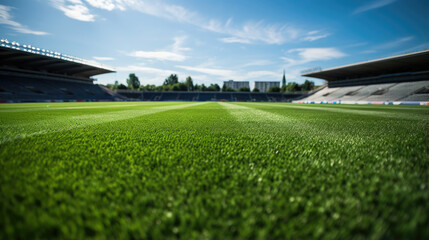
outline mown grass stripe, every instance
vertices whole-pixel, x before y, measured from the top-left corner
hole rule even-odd
[[[134,118],[144,115],[154,114],[166,111],[180,109],[204,104],[204,102],[198,103],[184,103],[177,105],[169,106],[157,105],[144,105],[144,107],[149,106],[151,108],[125,110],[119,111],[111,111],[99,114],[88,114],[69,117],[59,117],[52,119],[42,120],[35,122],[30,122],[25,125],[18,124],[5,126],[4,124],[0,127],[2,134],[0,141],[0,145],[7,142],[31,136],[49,133],[62,131],[108,122],[127,119]],[[141,107],[140,105],[132,105],[132,107],[138,106]]]
[[[351,114],[366,115],[379,117],[394,118],[402,119],[417,120],[421,120],[422,118],[421,114],[405,113],[394,113],[382,111],[377,110],[377,111],[362,110],[356,109],[346,109],[339,106],[331,107],[324,107],[316,106],[318,107],[308,106],[300,106],[289,104],[279,104],[259,103],[251,103],[253,104],[265,106],[276,107],[289,108],[307,110],[327,111],[347,114]],[[247,103],[239,103],[244,105]]]
[[[230,114],[234,116],[241,124],[247,125],[246,128],[250,134],[256,133],[258,134],[262,131],[268,134],[283,134],[288,133],[295,136],[304,136],[313,135],[314,138],[336,138],[340,137],[345,138],[351,136],[346,132],[331,130],[327,130],[320,127],[319,125],[304,121],[300,117],[284,114],[279,114],[271,112],[266,109],[261,110],[257,109],[255,105],[249,105],[249,107],[242,104],[232,103],[219,103],[227,109],[228,109]],[[354,145],[364,140],[360,137],[352,141]],[[283,131],[279,131],[279,125]]]
[[[275,107],[248,103],[223,103],[211,102],[197,106],[181,108],[145,115],[26,138],[0,145],[0,206],[3,216],[0,226],[0,239],[109,239],[320,239],[410,239],[429,239],[428,223],[429,197],[428,191],[429,167],[427,157],[427,124],[421,121],[365,115]],[[65,110],[1,114],[0,124],[27,121],[53,120],[65,113],[64,118],[98,116],[111,110],[75,109]],[[183,103],[163,103],[154,109],[162,109],[162,105],[171,107],[189,104]],[[135,106],[118,110],[143,110],[148,107]],[[376,111],[384,111],[383,107],[374,107]],[[23,129],[32,126],[22,124]]]

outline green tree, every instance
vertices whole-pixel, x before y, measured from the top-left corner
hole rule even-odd
[[[259,92],[261,91],[257,88],[255,88],[251,91],[254,92]]]
[[[140,86],[139,90],[144,91],[156,91],[156,85],[151,85],[147,84],[146,86]]]
[[[308,80],[304,80],[306,81],[302,84],[301,90],[304,91],[309,91],[313,89],[314,87],[314,82]]]
[[[185,83],[188,91],[193,91],[194,89],[193,81],[191,77],[192,76],[188,76],[186,79]]]
[[[188,89],[185,83],[177,83],[173,85],[172,84],[171,89],[173,91],[187,91]]]
[[[200,85],[196,84],[194,86],[194,90],[192,91],[200,91]]]
[[[140,85],[140,82],[138,78],[134,73],[130,73],[129,76],[130,77],[126,80],[128,87],[128,88],[133,89],[138,89]]]
[[[167,78],[165,79],[164,84],[165,85],[173,85],[179,82],[178,77],[176,74],[172,74]]]
[[[118,89],[123,89],[121,90],[128,89],[126,88],[128,87],[123,84],[119,84],[117,88]]]
[[[174,84],[173,86],[172,84],[170,89],[173,91],[180,91],[180,89],[178,85],[179,84]]]
[[[295,82],[289,82],[286,86],[286,91],[284,92],[296,92],[301,90],[301,87]]]
[[[220,91],[220,86],[217,84],[210,84],[209,88],[208,86],[206,90],[207,91]]]
[[[248,87],[241,87],[237,90],[240,92],[250,92],[250,88]]]
[[[172,89],[172,85],[165,85],[165,84],[161,86],[161,90],[164,91],[171,91]]]
[[[203,84],[199,85],[195,85],[195,89],[198,91],[207,91],[207,87]]]
[[[269,88],[267,92],[280,92],[280,88],[277,86],[273,86]]]

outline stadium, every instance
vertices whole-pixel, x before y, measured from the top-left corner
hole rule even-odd
[[[427,64],[429,60],[429,50],[406,54],[328,69],[305,73],[303,76],[326,80],[325,84],[317,89],[308,93],[302,92],[279,93],[212,92],[152,92],[121,90],[114,92],[103,86],[94,84],[93,76],[108,73],[115,72],[114,68],[91,61],[47,50],[2,39],[0,49],[2,67],[0,73],[1,79],[0,102],[80,102],[103,101],[228,101],[251,102],[285,102],[306,103],[360,104],[388,104],[425,105],[429,103],[429,68]]]
[[[429,50],[417,52],[411,53],[359,63],[323,70],[303,74],[303,76],[323,79],[327,81],[326,85],[315,93],[297,102],[300,103],[312,103],[375,104],[391,104],[424,105],[429,103],[429,64]]]
[[[76,0],[33,1],[15,0],[0,3],[0,30],[4,36],[0,48],[0,239],[429,239],[429,51],[427,46],[424,4],[422,0],[398,1],[365,0],[361,2],[341,1],[329,4],[312,1],[312,9],[303,1],[245,1],[204,1],[122,1]],[[325,68],[302,69],[319,65]]]
[[[207,92],[149,92],[122,90],[114,92],[101,85],[95,85],[93,76],[108,73],[115,72],[114,68],[91,61],[39,48],[29,45],[22,45],[16,42],[10,42],[6,39],[1,39],[0,53],[2,57],[0,75],[1,86],[0,91],[0,102],[6,103],[21,102],[81,102],[104,101],[217,101],[290,102],[295,99],[301,98],[307,94],[301,92],[285,93],[275,93]]]

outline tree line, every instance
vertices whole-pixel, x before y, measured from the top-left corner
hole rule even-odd
[[[237,90],[227,87],[224,84],[222,88],[217,84],[210,84],[208,87],[204,84],[194,84],[191,76],[188,76],[184,82],[180,82],[178,77],[176,74],[172,74],[164,80],[163,84],[158,86],[153,84],[141,85],[141,84],[137,76],[132,72],[126,80],[127,85],[120,84],[116,80],[114,84],[107,84],[107,87],[113,90],[127,90],[125,89],[144,91],[209,91],[236,92],[234,91],[243,92],[251,92],[250,87],[242,87]],[[299,84],[295,82],[289,82],[281,87],[274,86],[269,89],[268,92],[291,92],[308,91],[312,90],[316,87],[313,81],[305,80],[304,84]],[[252,91],[253,92],[259,92],[259,89],[255,88]]]

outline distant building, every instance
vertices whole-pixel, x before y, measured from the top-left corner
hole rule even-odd
[[[230,80],[228,81],[224,81],[224,86],[227,88],[231,88],[235,90],[237,90],[242,87],[245,87],[250,88],[250,86],[249,81],[238,81]]]
[[[255,81],[255,88],[259,89],[260,92],[267,92],[270,88],[275,86],[280,87],[280,82],[278,81],[269,81],[271,82],[263,81]]]

